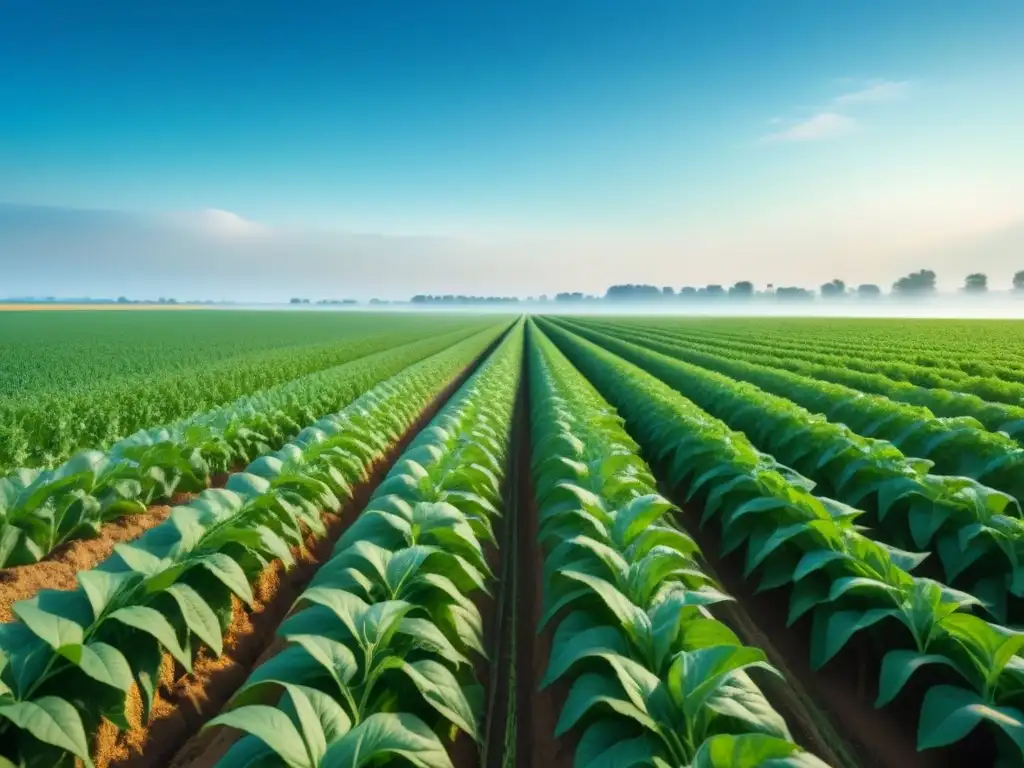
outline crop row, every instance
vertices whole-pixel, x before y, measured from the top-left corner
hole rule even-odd
[[[945,581],[970,585],[969,592],[984,599],[993,616],[1005,621],[1008,593],[1024,599],[1024,569],[1019,559],[1024,555],[1024,524],[1019,503],[1012,496],[985,486],[970,478],[929,474],[931,462],[905,457],[892,443],[861,437],[844,425],[832,423],[781,397],[764,392],[757,387],[612,337],[586,331],[581,334],[661,379],[689,400],[790,467],[809,477],[808,490],[818,484],[830,496],[862,510],[872,526],[871,537],[902,549],[927,550],[940,558]]]
[[[998,400],[1017,392],[1017,399],[1005,402],[1019,402],[1024,382],[1024,371],[1021,361],[997,363],[987,359],[983,361],[977,357],[953,359],[944,357],[942,346],[916,351],[892,340],[887,344],[877,342],[869,346],[839,342],[823,330],[817,337],[791,338],[765,334],[740,335],[703,331],[689,327],[678,327],[658,322],[650,324],[638,322],[638,327],[650,327],[684,336],[687,340],[717,345],[738,350],[765,349],[810,361],[828,364],[840,360],[845,367],[861,371],[882,373],[893,380],[927,386],[962,390]]]
[[[269,336],[267,321],[290,331],[280,334],[292,344],[281,348],[255,349],[246,354],[222,348],[206,349],[201,340],[190,339],[186,328],[195,323],[194,333],[221,334],[231,312],[174,313],[183,328],[167,329],[162,360],[153,372],[137,371],[115,376],[123,359],[133,360],[137,344],[148,351],[147,361],[155,354],[153,340],[136,337],[122,319],[121,334],[101,345],[87,337],[75,336],[90,358],[84,362],[79,351],[59,345],[53,352],[29,331],[25,338],[36,343],[26,350],[16,347],[3,357],[5,368],[15,380],[22,366],[44,365],[44,370],[30,378],[37,382],[45,371],[50,382],[0,397],[0,472],[9,472],[22,466],[49,467],[84,449],[103,449],[138,430],[172,422],[311,373],[335,367],[377,351],[461,329],[482,331],[488,321],[444,318],[399,318],[356,323],[333,318],[335,339],[325,332],[326,324],[313,334],[318,344],[302,343],[293,318],[267,314],[253,318],[251,314],[230,321],[248,320],[250,337]],[[179,351],[183,340],[203,350],[196,359]],[[231,336],[241,350],[252,348],[253,342],[243,342]],[[136,312],[132,323],[145,324],[150,317],[140,318]],[[105,371],[91,377],[85,374],[99,367]],[[95,321],[86,316],[80,321],[87,327]],[[177,354],[179,365],[166,365]],[[75,382],[61,383],[64,376],[71,376]],[[15,321],[5,316],[3,326]]]
[[[170,498],[174,492],[194,492],[209,487],[212,475],[228,471],[282,445],[320,417],[336,411],[373,386],[413,364],[473,334],[472,330],[462,330],[377,352],[333,368],[311,374],[167,427],[144,430],[114,444],[106,453],[94,450],[82,452],[55,469],[22,469],[0,480],[0,567],[37,562],[68,540],[96,535],[103,523],[126,514],[140,514],[155,500]]]
[[[715,338],[699,339],[668,332],[642,328],[638,330],[642,335],[700,353],[725,354],[730,357],[775,368],[781,368],[811,378],[846,385],[862,391],[882,395],[893,400],[927,408],[934,414],[943,417],[969,416],[975,418],[989,431],[1003,431],[1014,437],[1024,434],[1024,408],[1020,404],[1024,398],[1024,385],[1018,391],[998,385],[1002,391],[1001,402],[991,402],[961,389],[955,382],[934,381],[923,386],[890,377],[885,366],[871,361],[856,361],[838,354],[815,354],[782,348],[771,343],[754,346],[729,344]],[[604,330],[617,330],[614,324],[594,325]]]
[[[968,417],[952,418],[935,417],[928,409],[897,402],[878,395],[870,395],[842,385],[817,380],[789,372],[717,354],[702,353],[636,333],[617,331],[615,335],[668,355],[755,385],[763,390],[787,398],[814,413],[824,414],[829,421],[843,423],[862,436],[888,440],[907,455],[932,460],[938,473],[970,477],[1024,501],[1024,449],[1006,434],[988,432],[979,422]],[[567,323],[567,327],[588,332],[583,324]]]
[[[921,557],[872,541],[860,532],[855,522],[861,511],[816,497],[773,458],[756,450],[745,436],[729,429],[660,380],[610,352],[551,323],[541,325],[573,363],[621,413],[646,454],[664,470],[664,478],[687,495],[687,503],[700,512],[702,526],[714,520],[719,530],[723,556],[745,550],[745,577],[761,574],[760,589],[785,588],[789,594],[789,623],[810,621],[809,655],[815,670],[829,661],[857,634],[886,632],[878,686],[878,706],[892,702],[914,674],[927,667],[942,677],[942,683],[929,686],[923,698],[917,744],[922,749],[957,743],[985,720],[1010,764],[1017,764],[1024,756],[1024,713],[1019,708],[1024,691],[1024,664],[1017,654],[1024,645],[1024,635],[985,621],[969,612],[978,600],[932,580],[910,575]]]
[[[272,562],[290,563],[306,532],[323,534],[322,512],[338,512],[356,484],[366,481],[369,470],[443,389],[494,341],[497,331],[479,333],[405,370],[367,392],[334,415],[319,419],[273,455],[263,456],[229,478],[225,489],[205,490],[193,503],[175,508],[168,519],[133,542],[120,544],[104,563],[78,575],[78,588],[71,591],[42,590],[36,597],[12,605],[16,621],[0,626],[0,756],[19,766],[69,766],[76,757],[90,766],[90,740],[103,718],[120,728],[129,727],[126,705],[131,691],[141,696],[144,720],[149,717],[165,652],[188,672],[200,647],[218,656],[236,604],[252,602],[250,582]]]
[[[944,368],[957,378],[956,369],[968,376],[1003,378],[1002,372],[1010,373],[1006,381],[1016,381],[1024,367],[1019,326],[1007,321],[901,320],[880,320],[829,318],[825,321],[789,318],[758,319],[716,318],[714,324],[677,318],[644,318],[628,322],[693,333],[708,337],[769,344],[782,342],[820,351],[835,351],[856,357],[904,362],[926,368]]]
[[[409,446],[315,577],[277,632],[287,645],[252,674],[229,704],[230,710],[212,721],[209,726],[229,726],[247,733],[217,763],[226,767],[254,764],[273,756],[292,768],[356,766],[397,754],[420,766],[451,766],[442,735],[454,728],[479,742],[482,694],[470,656],[484,657],[481,615],[470,595],[486,593],[490,573],[481,543],[494,540],[492,521],[502,513],[501,493],[508,452],[512,413],[522,363],[522,330],[517,328]]]
[[[713,617],[708,607],[729,599],[701,569],[697,544],[671,522],[674,505],[656,493],[654,479],[616,413],[549,342],[533,330],[530,353],[532,460],[542,545],[547,554],[544,566],[546,621],[557,622],[544,684],[566,677],[573,679],[556,731],[585,726],[573,763],[581,768],[628,765],[657,765],[746,768],[764,765],[823,766],[821,761],[796,746],[784,721],[745,672],[755,667],[778,675],[760,649],[744,646],[731,630]]]

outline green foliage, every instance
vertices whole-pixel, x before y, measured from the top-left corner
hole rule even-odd
[[[23,467],[51,467],[83,449],[104,449],[136,431],[174,422],[319,371],[325,371],[381,350],[460,330],[482,330],[494,321],[480,318],[332,313],[187,311],[7,312],[0,315],[0,353],[5,373],[0,379],[0,473]]]
[[[891,443],[858,435],[846,426],[815,415],[788,400],[726,376],[594,331],[584,330],[580,334],[597,341],[653,374],[711,415],[722,419],[729,428],[744,433],[753,444],[816,482],[818,490],[867,512],[858,522],[872,524],[872,538],[902,549],[923,549],[939,557],[948,584],[961,584],[989,601],[988,607],[996,621],[1005,621],[1006,594],[1024,598],[1024,524],[1017,499],[965,477],[930,474],[932,461],[908,458]]]
[[[655,492],[653,477],[617,414],[532,325],[530,353],[532,468],[540,519],[540,540],[546,552],[544,567],[545,622],[556,624],[544,685],[569,677],[572,685],[557,727],[558,735],[573,728],[583,731],[574,761],[577,766],[655,765],[660,766],[729,765],[735,768],[761,766],[767,756],[793,759],[792,765],[823,766],[793,743],[787,728],[746,672],[754,667],[776,674],[761,650],[743,646],[732,631],[712,617],[707,606],[730,599],[702,572],[696,543],[673,523],[673,505]]]
[[[932,460],[938,473],[970,477],[1024,501],[1024,449],[1005,433],[987,431],[982,423],[971,417],[939,418],[926,408],[898,402],[879,395],[866,394],[850,387],[810,378],[787,371],[716,355],[680,351],[678,345],[645,339],[642,335],[638,338],[645,346],[673,357],[681,357],[788,399],[813,412],[825,415],[829,421],[843,424],[864,437],[888,440],[907,455]],[[615,350],[622,352],[623,339],[615,338],[610,340]],[[583,330],[579,324],[572,324],[573,328],[594,339],[594,331]],[[608,336],[600,334],[603,345]]]
[[[35,598],[13,604],[16,621],[0,627],[0,755],[31,765],[55,765],[71,754],[88,761],[82,747],[104,718],[121,728],[127,727],[126,692],[134,680],[143,696],[144,717],[148,719],[163,654],[168,653],[187,670],[200,644],[219,654],[232,613],[232,595],[244,603],[252,602],[250,583],[270,562],[281,560],[287,565],[307,534],[323,534],[322,511],[337,512],[373,466],[439,392],[496,337],[495,330],[476,335],[410,367],[360,396],[351,405],[303,430],[290,444],[251,463],[244,472],[233,474],[224,489],[206,490],[192,503],[175,508],[168,519],[133,542],[118,544],[113,555],[94,569],[80,574],[75,591],[42,590]],[[303,718],[312,717],[305,704],[325,717],[332,715],[321,699],[309,700],[296,693],[295,705]],[[431,685],[437,681],[429,668],[419,672]]]
[[[986,622],[969,612],[978,604],[978,599],[931,580],[910,575],[922,557],[867,538],[855,522],[863,511],[811,493],[806,478],[755,449],[745,436],[712,417],[658,379],[605,350],[546,321],[543,325],[557,344],[626,417],[628,427],[649,456],[655,457],[671,484],[685,491],[692,503],[703,509],[701,525],[715,521],[720,528],[723,553],[745,552],[748,577],[760,573],[761,589],[791,585],[790,624],[807,615],[811,624],[811,667],[818,668],[830,661],[854,636],[884,626],[890,654],[881,667],[881,705],[893,699],[916,670],[934,663],[947,668],[960,683],[931,690],[927,697],[919,733],[922,748],[939,744],[932,732],[953,717],[959,729],[945,732],[964,735],[983,719],[993,722],[1013,738],[1007,758],[1018,763],[1024,753],[1015,737],[1024,724],[1015,708],[1021,692],[1019,648],[1024,647],[1023,633]]]
[[[0,567],[36,562],[65,541],[96,535],[103,523],[126,514],[142,513],[155,500],[167,499],[176,491],[198,491],[207,487],[213,474],[227,471],[279,447],[326,413],[332,413],[389,376],[473,334],[464,330],[370,354],[338,367],[296,379],[259,394],[163,428],[142,431],[114,444],[106,454],[98,451],[82,451],[54,470],[23,469],[0,481]]]
[[[288,642],[284,650],[256,669],[229,704],[228,710],[206,727],[229,726],[248,734],[235,743],[219,764],[225,767],[266,761],[293,766],[354,766],[399,756],[415,766],[451,766],[442,736],[460,730],[479,743],[482,696],[469,656],[483,655],[481,615],[469,595],[485,588],[491,577],[481,549],[501,511],[503,479],[522,354],[523,333],[519,326],[408,447],[302,595],[277,633]]]

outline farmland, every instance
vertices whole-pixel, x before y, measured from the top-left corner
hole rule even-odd
[[[0,766],[349,766],[779,768],[1024,766],[1024,324],[1014,322],[426,314],[176,312],[9,312],[0,323]]]

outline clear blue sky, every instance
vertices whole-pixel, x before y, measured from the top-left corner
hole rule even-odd
[[[453,289],[485,292],[593,289],[628,275],[616,265],[632,253],[636,280],[680,284],[753,278],[779,282],[828,279],[821,260],[854,279],[883,281],[935,250],[957,270],[960,243],[1001,238],[1024,221],[1024,1],[887,0],[705,0],[510,2],[426,0],[338,2],[139,2],[8,0],[0,6],[0,203],[123,212],[133,223],[91,223],[97,262],[134,236],[144,252],[155,236],[138,218],[158,220],[165,241],[187,228],[213,260],[247,247],[257,261],[285,243],[321,254],[308,268],[347,263],[345,233],[442,238],[421,252],[451,274]],[[53,254],[53,268],[81,259],[81,235],[60,210],[42,241],[30,231],[38,216],[12,207],[0,217],[0,261]],[[136,279],[116,278],[117,290],[141,290],[172,275],[138,262]],[[543,253],[550,276],[508,267],[509,253]],[[16,275],[16,288],[44,293],[39,260]],[[391,276],[397,296],[417,290]],[[403,240],[395,250],[415,254],[417,245]],[[1011,269],[994,254],[991,269]]]

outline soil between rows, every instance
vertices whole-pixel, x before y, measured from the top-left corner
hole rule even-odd
[[[174,665],[165,658],[165,670],[150,723],[118,734],[111,724],[105,724],[110,731],[97,740],[96,768],[145,768],[153,765],[202,768],[215,765],[241,734],[229,728],[200,732],[201,727],[218,713],[253,670],[284,647],[274,633],[297,598],[312,579],[319,565],[329,558],[335,544],[361,512],[372,493],[413,438],[419,433],[505,337],[504,333],[432,401],[381,462],[372,468],[369,479],[355,488],[352,499],[345,505],[340,515],[323,514],[329,533],[318,540],[308,537],[305,552],[295,553],[297,562],[289,572],[278,562],[267,568],[254,585],[255,606],[251,611],[238,603],[221,658],[213,658],[205,647],[195,662],[192,676],[169,673]]]
[[[137,539],[144,533],[167,519],[175,506],[187,504],[197,497],[198,493],[175,493],[166,503],[150,505],[145,511],[138,514],[126,515],[103,524],[97,537],[70,541],[53,550],[42,560],[36,563],[0,569],[0,622],[10,622],[15,619],[10,607],[16,602],[32,598],[42,589],[69,590],[77,588],[77,573],[93,568],[110,556],[117,544]],[[210,488],[223,488],[228,478],[228,473],[221,473],[211,478]]]
[[[917,751],[916,741],[921,689],[913,684],[895,702],[880,710],[874,707],[882,653],[889,648],[880,648],[865,635],[855,636],[844,650],[817,671],[810,668],[810,616],[805,616],[790,628],[786,627],[790,589],[780,588],[755,594],[757,577],[743,578],[744,558],[736,552],[722,558],[716,522],[699,529],[699,504],[684,504],[680,493],[669,496],[683,511],[676,518],[699,546],[710,573],[736,602],[716,612],[747,644],[761,648],[786,678],[782,685],[770,674],[752,674],[774,707],[783,715],[797,742],[832,765],[871,768],[947,768],[955,765],[992,764],[994,758],[979,738],[982,728],[950,748]]]
[[[518,449],[520,466],[526,469],[520,473],[518,495],[518,576],[520,584],[516,633],[516,698],[517,702],[516,741],[516,768],[571,768],[577,740],[572,733],[559,739],[553,735],[568,692],[564,679],[542,690],[539,685],[547,669],[553,632],[551,623],[543,632],[537,632],[543,613],[543,570],[544,556],[538,540],[539,516],[529,469],[532,445],[529,411],[525,407],[520,416]],[[523,381],[529,382],[529,365],[524,361]]]

